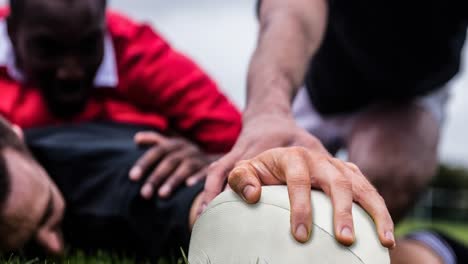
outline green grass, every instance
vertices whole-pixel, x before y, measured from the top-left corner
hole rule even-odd
[[[59,259],[53,259],[41,260],[37,258],[33,259],[26,259],[23,257],[15,255],[5,256],[0,256],[0,264],[53,264],[57,263],[72,264],[124,264],[143,263],[141,262],[137,262],[131,258],[121,257],[111,253],[101,251],[93,255],[87,255],[81,252],[76,252]],[[162,259],[157,262],[157,264],[187,264],[188,262],[184,252],[182,252],[182,257],[179,259],[174,258],[168,259]]]
[[[37,259],[27,260],[18,256],[13,255],[0,257],[0,263],[11,264],[51,264],[55,263],[76,264],[131,264],[136,263],[133,259],[118,257],[115,255],[103,252],[99,252],[92,256],[88,256],[80,252],[78,252],[58,260],[41,260]],[[435,228],[445,232],[451,236],[467,244],[468,246],[468,224],[439,221],[435,222],[416,220],[407,220],[398,225],[396,232],[397,236],[401,236],[417,229],[430,228]],[[169,260],[165,259],[160,260],[157,264],[184,264],[188,263],[185,253],[182,252],[182,258]]]
[[[0,258],[0,263],[11,264],[52,264],[56,263],[75,264],[129,264],[138,263],[134,260],[130,259],[124,259],[113,256],[112,254],[103,253],[100,255],[96,256],[88,256],[77,254],[65,257],[60,260],[42,260],[36,259],[28,260],[18,256],[12,256]],[[163,259],[156,264],[185,264],[185,262],[181,259],[174,261]]]

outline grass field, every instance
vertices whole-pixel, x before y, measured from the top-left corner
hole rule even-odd
[[[38,259],[26,260],[17,256],[4,256],[0,259],[0,263],[13,264],[50,264],[55,263],[78,264],[131,264],[136,262],[131,259],[124,259],[116,257],[114,255],[103,252],[101,252],[93,256],[87,256],[82,253],[76,253],[59,260],[40,260]],[[413,230],[424,228],[435,228],[443,231],[455,238],[468,244],[468,224],[445,222],[439,221],[435,222],[431,222],[415,220],[408,220],[401,223],[397,228],[396,232],[399,237]],[[181,258],[177,260],[175,259],[170,260],[164,259],[159,261],[157,264],[185,264],[186,262]]]

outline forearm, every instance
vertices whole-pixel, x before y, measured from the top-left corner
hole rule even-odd
[[[260,23],[260,33],[257,47],[252,58],[248,75],[248,87],[247,106],[244,118],[266,111],[290,115],[291,102],[297,90],[302,84],[309,61],[319,47],[325,30],[327,9],[325,0],[263,0],[259,13]]]

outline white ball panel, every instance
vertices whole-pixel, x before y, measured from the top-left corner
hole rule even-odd
[[[290,221],[289,200],[286,187],[282,186],[263,187],[261,201],[256,205],[246,205],[234,192],[225,192],[215,199],[196,223],[192,235],[189,253],[190,264],[209,263],[215,264],[254,263],[280,264],[285,263],[309,264],[314,263],[327,264],[350,263],[381,264],[390,263],[387,250],[380,245],[372,221],[362,209],[357,206],[353,208],[357,238],[356,244],[349,248],[344,247],[338,244],[333,237],[332,214],[332,208],[329,198],[320,192],[314,191],[312,193],[314,228],[312,238],[307,244],[301,244],[295,241],[290,232]]]

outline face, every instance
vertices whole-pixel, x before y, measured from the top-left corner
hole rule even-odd
[[[5,158],[10,177],[10,194],[7,199],[2,215],[3,218],[10,231],[7,240],[7,245],[12,249],[21,249],[29,240],[34,240],[51,254],[60,254],[64,248],[64,244],[60,227],[64,212],[65,205],[63,197],[57,188],[53,183],[43,168],[29,156],[12,149],[6,148],[1,153]]]
[[[37,0],[24,0],[23,14],[12,14],[8,21],[8,31],[14,47],[18,67],[26,74],[28,80],[40,88],[48,104],[49,108],[57,117],[66,118],[72,117],[81,111],[86,104],[92,88],[95,75],[103,57],[104,49],[105,21],[105,1],[99,0],[79,0],[59,1]]]

